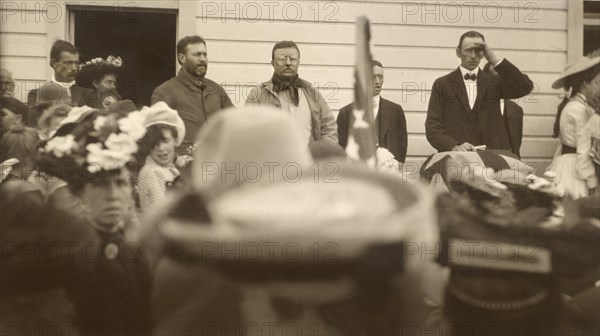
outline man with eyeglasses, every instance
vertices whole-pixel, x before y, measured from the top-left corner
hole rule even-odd
[[[272,51],[272,64],[274,69],[274,73],[271,79],[253,88],[246,99],[246,104],[270,105],[279,108],[288,114],[299,128],[307,144],[321,140],[338,143],[337,125],[334,118],[322,95],[309,82],[302,79],[297,75],[300,62],[300,52],[296,43],[292,41],[282,41],[275,44]]]
[[[377,136],[378,146],[389,150],[399,162],[405,162],[407,147],[407,131],[405,115],[401,106],[395,103],[381,97],[381,92],[384,79],[384,70],[381,62],[374,60],[372,61],[373,77],[373,111],[375,120],[375,127],[377,131]],[[348,135],[353,108],[353,103],[352,103],[341,108],[337,118],[338,131],[339,135],[339,144],[345,149],[348,142]]]
[[[456,51],[456,56],[461,59],[461,64],[456,70],[436,80],[433,85],[425,125],[427,139],[432,146],[440,152],[451,151],[475,151],[481,148],[506,150],[511,152],[511,145],[501,112],[499,100],[520,98],[530,93],[534,87],[532,81],[515,66],[504,58],[499,58],[485,41],[481,33],[474,31],[468,31],[461,36]],[[498,76],[491,76],[479,70],[479,63],[483,57],[494,66]]]

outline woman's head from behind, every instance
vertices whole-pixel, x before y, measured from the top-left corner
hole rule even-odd
[[[571,97],[578,93],[583,95],[589,100],[600,94],[599,90],[600,86],[600,64],[598,64],[584,71],[582,71],[565,78],[565,89],[571,89]]]
[[[58,128],[63,119],[65,119],[72,108],[72,106],[63,103],[55,104],[48,102],[45,102],[37,104],[36,108],[41,116],[38,123],[37,127],[40,132],[40,137],[44,140],[49,138],[50,134]]]

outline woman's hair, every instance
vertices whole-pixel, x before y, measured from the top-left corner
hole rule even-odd
[[[90,102],[91,107],[102,110],[106,109],[103,105],[104,100],[108,97],[112,97],[116,100],[114,101],[116,102],[121,100],[121,96],[118,94],[116,90],[107,90],[107,91],[95,93],[93,97],[91,97]]]
[[[38,149],[39,139],[37,132],[32,129],[24,127],[23,125],[16,125],[4,134],[0,143],[0,162],[13,158],[19,159],[20,177],[27,177],[22,174],[28,174],[34,169],[35,163],[35,157]]]
[[[600,74],[600,63],[591,68],[584,71],[579,72],[569,76],[564,79],[564,90],[571,90],[570,97],[569,97],[565,97],[558,106],[557,110],[557,114],[555,119],[553,131],[553,137],[556,138],[559,136],[560,130],[560,120],[562,111],[568,102],[571,96],[572,97],[579,93],[584,83],[590,83],[594,78]]]
[[[82,67],[77,76],[76,80],[76,84],[79,86],[92,89],[95,89],[94,82],[100,82],[105,76],[110,75],[114,75],[117,79],[119,74],[120,68],[110,64],[102,63],[94,63]]]
[[[38,129],[45,129],[49,127],[51,122],[53,118],[60,117],[65,118],[73,107],[67,104],[58,104],[44,103],[40,103],[39,107],[41,116],[38,122]]]
[[[138,161],[140,164],[140,169],[145,159],[150,153],[160,142],[164,142],[166,140],[162,131],[166,130],[170,131],[176,141],[179,135],[176,128],[172,126],[164,124],[156,124],[148,127],[146,133],[143,138],[139,142]]]

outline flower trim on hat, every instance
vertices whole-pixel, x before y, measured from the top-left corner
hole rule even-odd
[[[78,142],[72,134],[68,134],[64,136],[55,137],[48,141],[44,147],[39,149],[41,152],[48,153],[58,158],[71,156],[74,161],[81,166],[87,166],[88,172],[95,173],[99,170],[109,170],[120,169],[126,164],[134,159],[133,155],[137,152],[138,148],[137,141],[143,137],[146,131],[144,126],[145,114],[136,110],[125,117],[117,120],[117,117],[113,115],[97,117],[93,123],[94,130],[89,135],[100,141],[85,143],[87,137],[84,137]]]
[[[80,64],[79,69],[81,70],[83,67],[94,64],[95,65],[107,65],[117,67],[121,67],[123,64],[121,57],[117,56],[109,55],[106,60],[100,57],[95,58],[88,61],[82,64]]]

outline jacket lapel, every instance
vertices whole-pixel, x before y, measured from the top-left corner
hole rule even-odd
[[[463,79],[462,74],[459,68],[454,71],[452,78],[454,82],[454,85],[458,90],[457,94],[463,106],[466,115],[471,118],[470,114],[471,110],[468,100],[468,96],[466,91],[466,87]]]
[[[474,104],[473,110],[477,111],[483,100],[485,95],[484,88],[488,86],[489,82],[489,77],[484,72],[480,70],[478,73],[477,80],[477,97]]]

